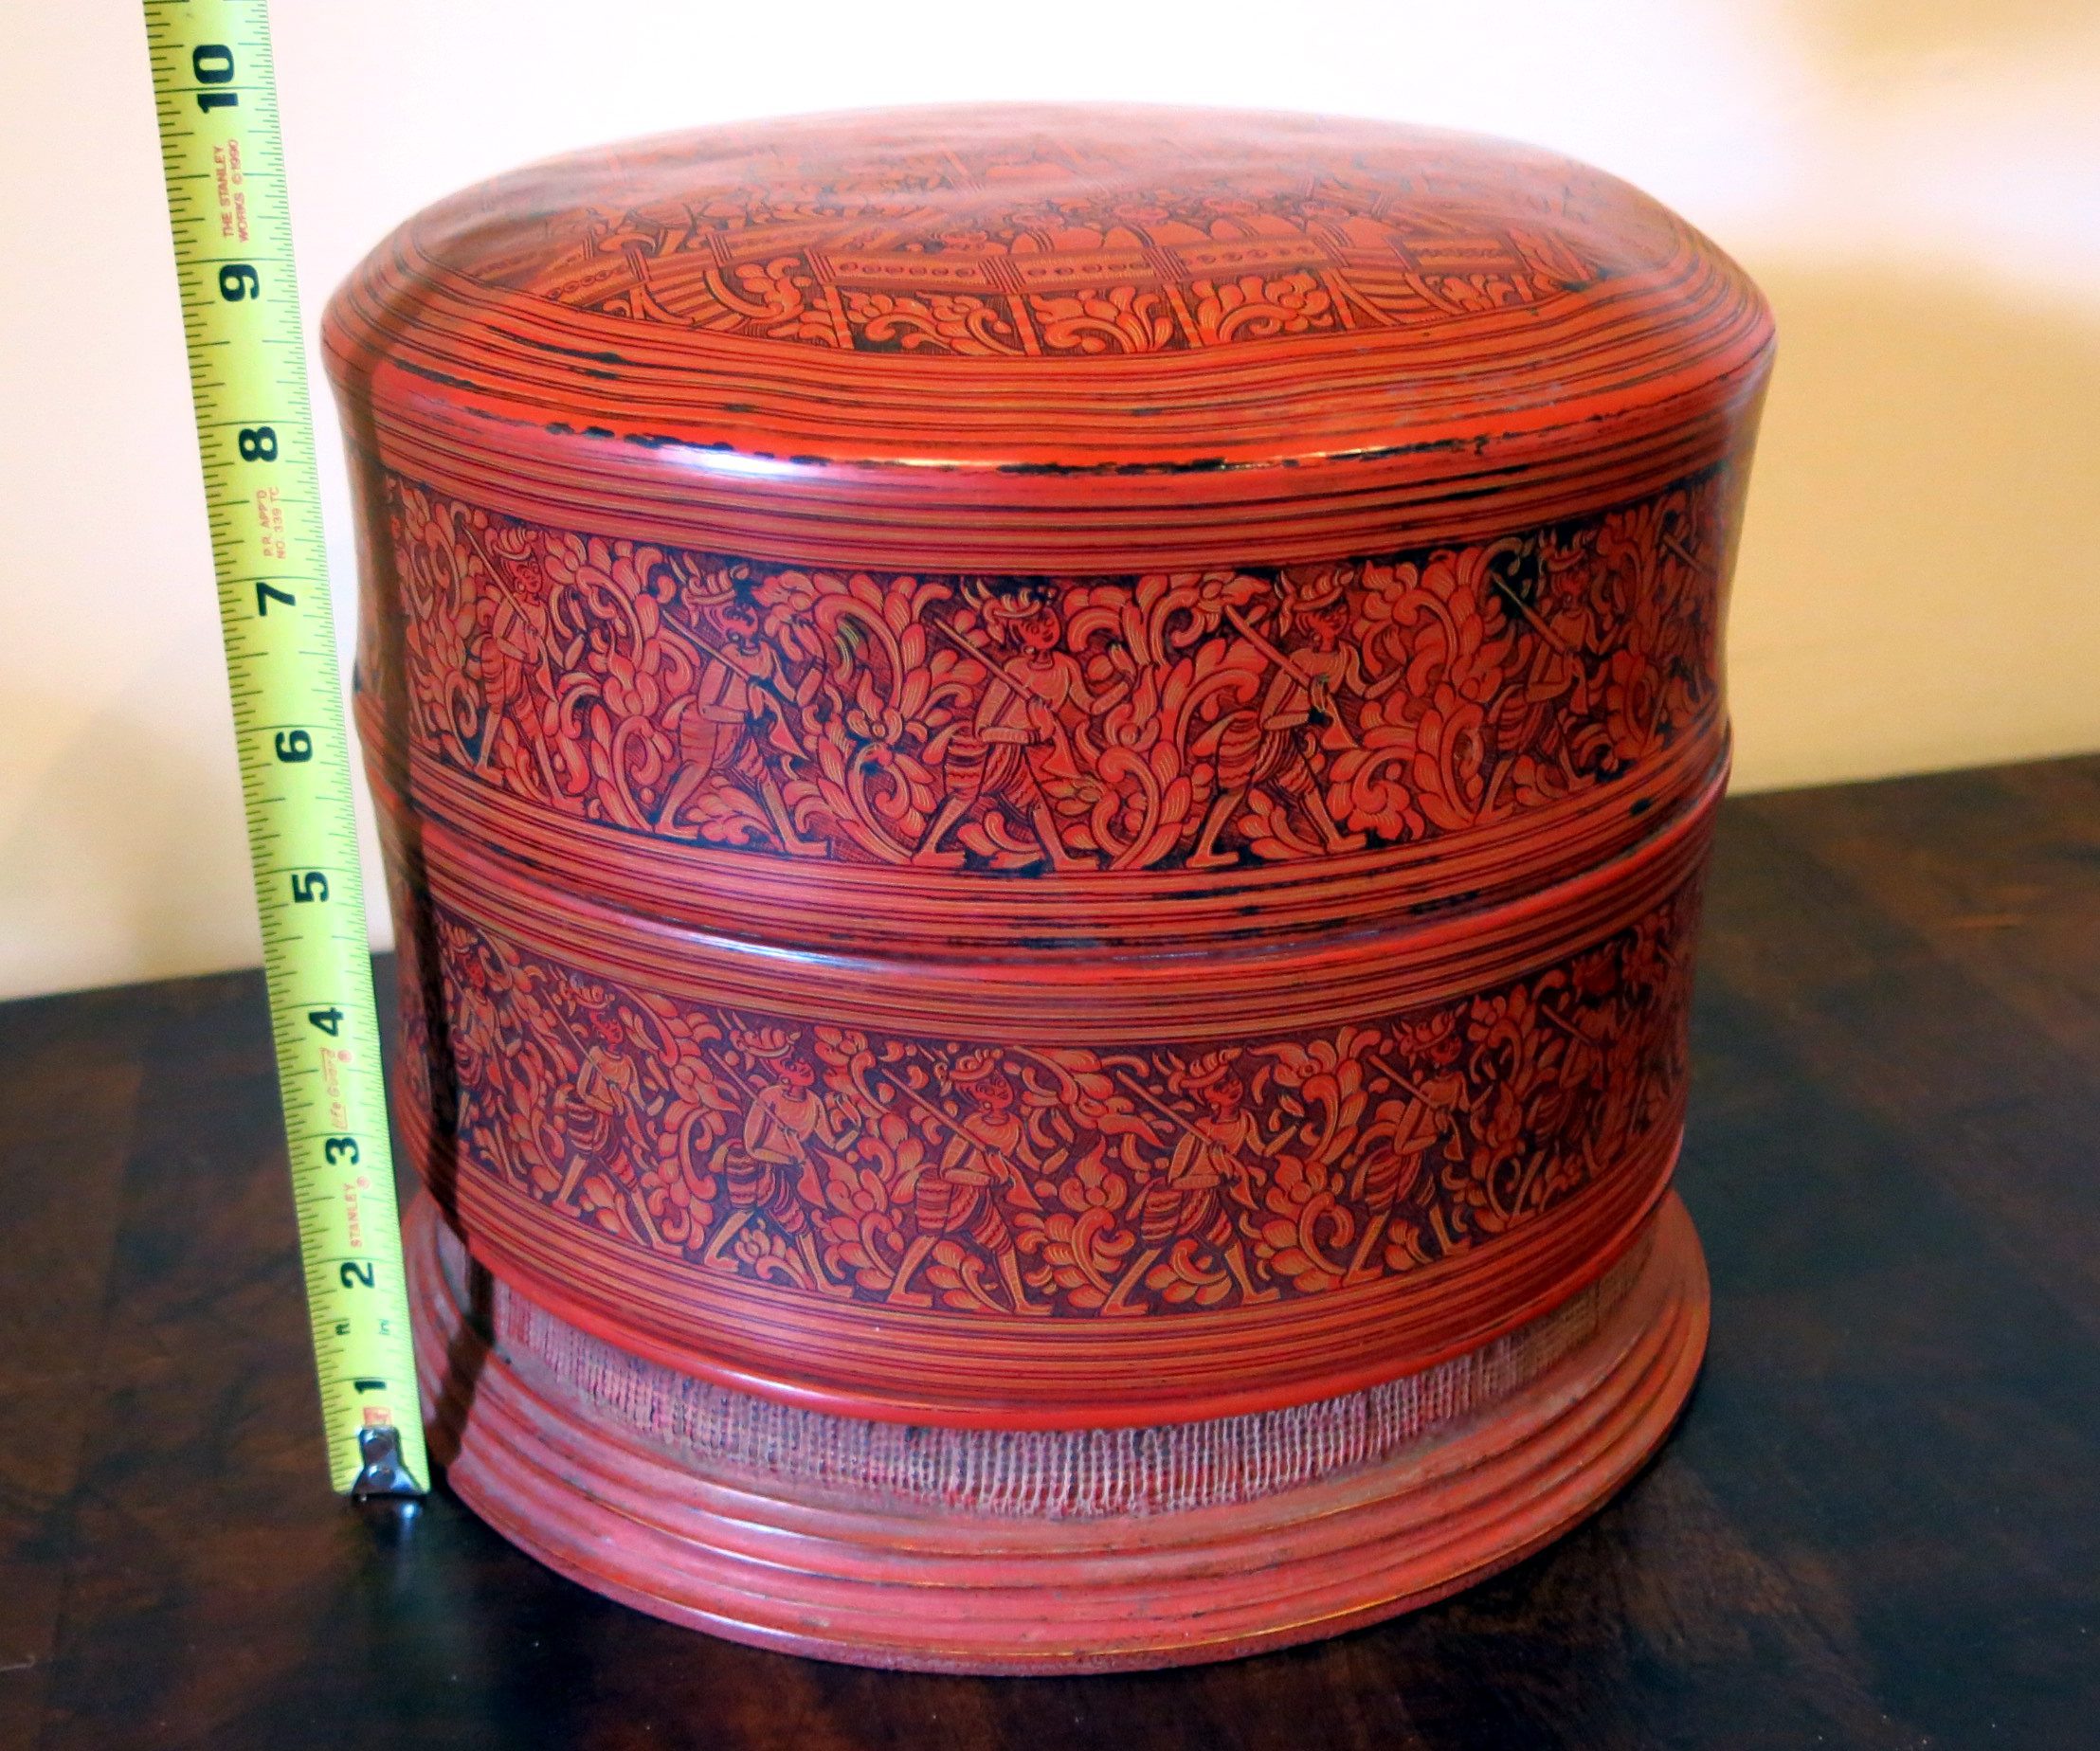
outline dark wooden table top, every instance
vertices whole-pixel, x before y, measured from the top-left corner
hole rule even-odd
[[[0,1745],[154,1747],[865,1747],[1919,1746],[2100,1745],[2100,758],[1744,800],[1726,808],[1702,952],[1693,1118],[1681,1180],[1712,1265],[1714,1337],[1702,1385],[1662,1456],[1599,1517],[1548,1551],[1449,1603],[1327,1644],[1227,1666],[1127,1678],[992,1682],[877,1674],[743,1650],[637,1616],[552,1577],[488,1532],[441,1489],[416,1509],[350,1507],[326,1492],[259,975],[200,979],[0,1005]]]

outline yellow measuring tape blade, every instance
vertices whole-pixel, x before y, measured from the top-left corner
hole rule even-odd
[[[417,1396],[330,594],[318,509],[313,437],[265,0],[145,0],[145,12],[264,955],[269,1002],[333,1485],[339,1493],[418,1493],[427,1473]]]

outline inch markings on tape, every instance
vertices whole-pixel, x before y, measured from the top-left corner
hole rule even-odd
[[[426,1476],[351,790],[350,760],[319,513],[312,428],[265,0],[143,0],[262,942],[270,1011],[332,1481],[338,1493],[420,1495]]]

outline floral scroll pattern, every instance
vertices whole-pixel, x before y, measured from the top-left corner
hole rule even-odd
[[[390,477],[387,488],[404,629],[399,677],[372,640],[363,653],[366,682],[400,687],[414,745],[465,775],[557,814],[654,838],[787,857],[979,871],[1206,869],[1307,860],[1408,844],[1499,823],[1606,783],[1663,749],[1713,709],[1725,480],[1715,469],[1633,504],[1527,533],[1313,566],[1066,578],[914,575],[783,566],[516,522]]]
[[[1191,168],[1150,184],[1121,164],[1014,142],[974,152],[948,148],[855,163],[681,164],[676,152],[626,167],[639,190],[631,205],[562,209],[496,272],[497,282],[581,311],[726,335],[859,352],[987,358],[1159,353],[1354,330],[1420,327],[1546,301],[1597,283],[1606,269],[1586,256],[1566,213],[1534,197],[1530,209],[1509,178],[1454,165],[1430,177],[1388,167]]]
[[[407,1003],[408,1094],[448,1136],[462,1168],[487,1174],[570,1219],[661,1256],[818,1296],[982,1314],[1113,1318],[1272,1302],[1403,1275],[1536,1220],[1675,1122],[1686,1067],[1687,948],[1697,901],[1687,888],[1630,927],[1553,966],[1463,998],[1381,1020],[1211,1048],[1020,1048],[794,1022],[675,1000],[572,970],[439,909],[410,960],[428,956]],[[442,1015],[444,1041],[432,1056],[429,1017]]]

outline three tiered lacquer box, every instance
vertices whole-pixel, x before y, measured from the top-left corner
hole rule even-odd
[[[1670,212],[1612,178],[1537,150],[1374,124],[1154,109],[879,113],[725,129],[562,159],[470,190],[409,221],[338,294],[325,335],[357,472],[366,571],[358,712],[388,838],[405,996],[401,1116],[429,1194],[411,1221],[425,1389],[455,1489],[505,1535],[591,1587],[723,1635],[855,1661],[969,1670],[1078,1670],[1207,1659],[1333,1632],[1444,1595],[1549,1540],[1623,1482],[1668,1429],[1700,1361],[1708,1303],[1697,1241],[1670,1187],[1686,1100],[1686,1014],[1700,876],[1729,755],[1719,664],[1722,610],[1772,325],[1743,273]]]

